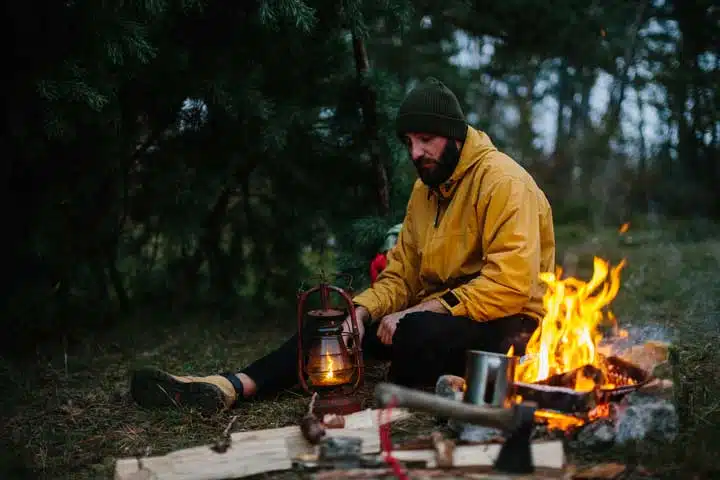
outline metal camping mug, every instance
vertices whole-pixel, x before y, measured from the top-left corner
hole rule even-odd
[[[511,407],[514,394],[514,377],[519,358],[502,354],[475,350],[467,350],[466,358],[465,391],[462,402],[478,405],[506,408]]]

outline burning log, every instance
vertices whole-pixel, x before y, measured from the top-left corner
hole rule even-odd
[[[546,379],[536,382],[537,384],[558,387],[563,387],[581,391],[590,391],[595,389],[597,385],[603,385],[605,382],[605,375],[601,369],[593,365],[588,364],[571,370],[566,372],[550,376]]]
[[[567,413],[586,414],[602,404],[619,401],[625,396],[643,386],[652,379],[650,374],[622,359],[617,357],[608,357],[601,360],[603,368],[588,365],[563,373],[554,375],[543,380],[533,383],[515,382],[516,395],[521,396],[524,400],[537,402],[541,409],[547,409]]]
[[[628,361],[616,356],[611,356],[607,357],[603,357],[604,363],[606,369],[607,379],[611,384],[602,389],[608,391],[620,389],[626,386],[638,386],[645,383],[651,379],[651,374],[647,371],[639,367]]]
[[[540,409],[547,410],[552,410],[569,414],[586,413],[598,406],[598,398],[594,391],[588,392],[583,392],[577,391],[571,388],[547,385],[528,383],[521,383],[515,382],[516,394],[521,396],[523,400],[537,403]]]

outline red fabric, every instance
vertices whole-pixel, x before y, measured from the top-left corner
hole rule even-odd
[[[383,253],[379,253],[375,257],[370,264],[370,276],[372,284],[376,281],[378,275],[386,268],[387,262],[387,256]]]
[[[392,409],[397,403],[396,399],[394,396],[385,409],[380,409],[378,412],[378,418],[381,450],[385,455],[385,461],[392,469],[395,476],[400,480],[409,480],[409,477],[399,461],[392,454],[391,424],[392,416]],[[383,419],[384,414],[388,414],[386,420]]]

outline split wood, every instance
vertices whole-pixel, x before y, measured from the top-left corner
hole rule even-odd
[[[303,437],[299,426],[295,425],[281,428],[232,433],[224,453],[215,452],[210,444],[171,452],[166,455],[141,458],[123,458],[116,462],[114,479],[121,480],[155,479],[160,480],[211,480],[242,477],[274,471],[288,470],[292,468],[294,459],[317,455],[317,446],[310,445]],[[326,437],[340,436],[355,437],[362,440],[362,454],[375,454],[380,452],[380,441],[378,431],[378,410],[366,410],[345,416],[345,428],[326,429]],[[411,415],[405,409],[393,409],[390,415],[383,415],[383,423],[391,422],[407,418]]]
[[[473,467],[442,469],[423,469],[417,468],[407,469],[403,471],[411,480],[422,480],[426,479],[441,480],[463,480],[467,479],[478,480],[567,480],[572,477],[566,477],[562,470],[538,468],[534,474],[517,476],[492,472],[490,467]],[[319,472],[312,476],[313,480],[350,480],[394,478],[394,472],[390,469],[379,470],[375,469],[354,469],[352,470],[331,470]]]
[[[431,479],[436,480],[458,480],[462,479],[483,480],[616,480],[625,476],[628,468],[624,465],[615,463],[605,463],[580,468],[570,464],[564,468],[536,468],[534,474],[524,475],[512,475],[494,472],[490,466],[441,468],[414,468],[404,469],[403,473],[413,480]],[[390,469],[365,469],[360,468],[345,470],[329,470],[318,472],[312,476],[313,480],[354,480],[394,478],[394,472]]]
[[[402,463],[422,463],[424,468],[455,467],[492,467],[503,445],[495,443],[491,444],[457,445],[453,448],[451,454],[439,455],[435,448],[418,450],[393,450],[392,455]],[[563,469],[565,463],[565,457],[563,443],[560,439],[556,441],[536,441],[531,443],[531,452],[533,464],[536,468]]]

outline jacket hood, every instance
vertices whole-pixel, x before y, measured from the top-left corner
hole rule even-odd
[[[468,125],[466,138],[460,153],[460,158],[458,163],[450,178],[436,189],[429,189],[431,193],[434,193],[445,199],[452,197],[457,185],[461,180],[470,168],[484,160],[486,155],[497,150],[487,134]]]

